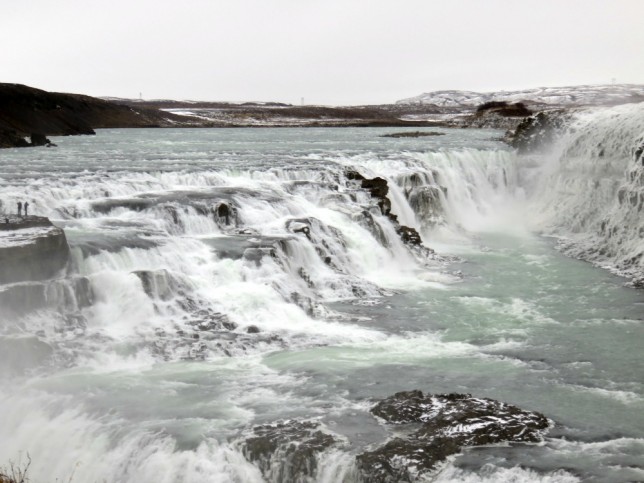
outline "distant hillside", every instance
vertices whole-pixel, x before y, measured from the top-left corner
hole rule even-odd
[[[492,101],[527,102],[563,107],[567,106],[610,105],[644,101],[644,85],[624,84],[607,85],[554,87],[543,87],[516,91],[480,92],[452,90],[434,91],[398,101],[397,104],[402,105],[420,104],[425,105],[434,105],[444,107],[475,107]]]
[[[53,93],[18,84],[0,83],[0,147],[28,145],[20,143],[19,140],[34,133],[40,135],[62,135],[93,134],[96,128],[165,127],[190,124],[191,119],[185,116],[180,116],[150,108],[139,108],[106,101],[88,96],[75,94]]]

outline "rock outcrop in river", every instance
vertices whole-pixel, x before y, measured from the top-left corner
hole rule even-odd
[[[421,476],[434,469],[451,455],[461,452],[466,447],[510,442],[519,443],[539,443],[550,426],[549,420],[542,414],[523,410],[515,406],[487,398],[477,398],[467,394],[430,395],[415,390],[397,393],[381,401],[371,409],[371,413],[389,426],[394,425],[406,435],[393,438],[378,448],[358,454],[355,461],[355,479],[364,483],[392,483],[416,481]],[[238,442],[247,460],[257,465],[267,480],[282,482],[305,482],[316,481],[321,463],[328,452],[348,445],[344,438],[333,434],[317,421],[286,420],[254,427]]]
[[[418,475],[433,469],[450,455],[460,452],[464,447],[511,442],[539,442],[549,426],[548,418],[539,413],[526,411],[512,405],[486,398],[477,398],[467,394],[454,394],[432,395],[417,390],[398,393],[380,402],[370,410],[373,414],[389,425],[407,425],[414,431],[403,437],[395,437],[379,448],[363,453],[357,457],[358,465],[364,481],[370,483],[390,483],[415,480]]]
[[[69,249],[64,231],[51,223],[48,218],[33,216],[24,217],[10,216],[5,216],[0,222],[0,284],[28,281],[37,281],[49,279],[65,267],[69,258]]]

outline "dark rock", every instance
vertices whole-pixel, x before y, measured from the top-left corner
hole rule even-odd
[[[311,481],[317,470],[317,455],[327,450],[339,442],[332,435],[322,432],[319,423],[312,421],[306,421],[287,420],[270,424],[254,427],[251,435],[242,442],[242,450],[245,457],[250,461],[257,464],[265,478],[270,481],[289,482],[298,482]]]
[[[287,230],[291,231],[293,233],[303,233],[306,237],[310,239],[310,231],[309,220],[303,219],[292,219],[287,222],[286,226]]]
[[[365,210],[360,214],[360,218],[358,220],[360,224],[369,230],[374,237],[381,245],[386,247],[390,245],[389,241],[383,229],[379,223],[378,223],[370,211]]]
[[[66,267],[70,254],[64,231],[54,226],[48,218],[32,216],[23,217],[7,216],[8,223],[0,223],[0,278],[0,283],[10,283],[26,281],[37,281],[49,279]]]
[[[422,245],[422,240],[419,234],[416,229],[402,225],[397,228],[397,232],[400,236],[403,242],[407,244],[414,245]]]
[[[549,427],[549,420],[540,413],[525,411],[515,406],[485,398],[475,398],[468,394],[425,395],[418,390],[398,393],[378,403],[370,412],[392,425],[413,424],[414,431],[404,438],[395,438],[379,448],[359,455],[357,459],[359,469],[365,482],[384,482],[415,481],[418,475],[431,470],[450,455],[460,452],[464,447],[507,442],[539,442]]]
[[[424,131],[414,131],[412,132],[405,132],[393,133],[382,135],[379,137],[392,138],[412,138],[425,137],[442,136],[446,133],[435,132],[429,131],[430,132]]]
[[[394,438],[381,447],[374,451],[364,453],[356,457],[361,479],[365,483],[393,483],[418,481],[418,475],[433,469],[437,463],[460,451],[458,444],[447,438],[438,438],[430,443],[420,442],[399,438]]]
[[[0,364],[0,375],[7,376],[21,375],[28,371],[41,365],[49,359],[53,353],[53,349],[46,343],[33,336],[21,337],[0,336],[0,354],[2,354],[2,364]]]
[[[348,264],[349,260],[344,253],[344,248],[346,248],[346,240],[339,230],[331,226],[327,225],[317,218],[312,217],[304,218],[291,219],[286,222],[286,229],[293,233],[301,233],[305,235],[308,240],[313,246],[320,259],[325,263],[338,271],[342,271],[344,266]],[[284,243],[280,245],[281,257],[290,257],[291,250],[288,243]]]
[[[477,114],[486,113],[494,113],[500,116],[507,117],[526,117],[534,114],[522,102],[512,103],[504,101],[489,101],[477,107]]]
[[[361,187],[370,191],[372,197],[383,198],[387,196],[389,190],[387,181],[385,179],[378,177],[371,179],[362,179]]]
[[[391,212],[391,202],[387,195],[389,191],[388,183],[385,179],[378,177],[371,179],[364,178],[355,171],[348,171],[346,176],[353,176],[349,179],[361,180],[361,188],[369,190],[372,197],[378,199],[377,204],[380,209],[381,213],[389,218],[404,243],[413,247],[422,245],[422,240],[419,233],[413,228],[400,225],[397,216]],[[376,228],[373,219],[369,221],[365,216],[365,225],[375,234],[378,239],[385,240],[384,233],[380,235],[374,232]]]
[[[230,203],[225,202],[221,202],[213,208],[214,219],[217,224],[221,226],[229,226],[237,224],[237,211],[234,206]]]
[[[365,179],[365,177],[358,172],[354,170],[347,170],[345,174],[346,178],[350,180],[354,180],[361,181]]]
[[[433,227],[443,221],[444,208],[442,199],[447,196],[446,194],[447,188],[441,186],[435,185],[427,185],[419,186],[406,190],[406,196],[410,205],[418,215],[422,222],[423,226],[428,227]]]
[[[24,139],[24,136],[19,135],[15,130],[9,129],[0,129],[0,148],[28,147],[30,146],[29,142]]]
[[[561,110],[553,110],[555,111],[542,112],[530,117],[523,119],[514,131],[507,134],[505,140],[520,153],[527,153],[537,151],[552,143],[557,136],[561,133],[567,124],[570,114],[569,112]]]
[[[42,146],[49,145],[52,143],[51,142],[44,134],[40,133],[32,133],[30,138],[31,140],[31,145],[34,146]]]
[[[644,166],[644,155],[643,157],[644,151],[644,142],[643,142],[635,149],[634,154],[635,161],[641,160],[642,166]]]
[[[170,300],[174,295],[174,282],[168,271],[164,269],[156,271],[143,270],[131,272],[140,279],[145,292],[150,298],[154,298],[162,300]]]
[[[260,332],[260,330],[257,326],[253,325],[251,325],[246,328],[246,332],[249,334],[255,334]]]

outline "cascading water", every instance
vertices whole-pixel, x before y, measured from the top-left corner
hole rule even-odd
[[[590,260],[634,279],[644,280],[644,165],[642,158],[644,139],[644,103],[578,112],[558,143],[546,157],[544,172],[536,189],[534,209],[537,227],[551,234],[567,237],[565,244],[568,254]]]
[[[588,377],[603,365],[589,354],[579,376],[560,357],[556,343],[540,365],[516,355],[546,344],[542,328],[578,323],[553,305],[548,286],[562,281],[544,278],[557,254],[526,234],[533,220],[525,212],[542,202],[540,226],[562,227],[583,202],[570,202],[560,185],[535,185],[533,171],[543,172],[566,185],[564,169],[550,165],[527,172],[524,160],[496,141],[494,131],[448,131],[435,139],[382,140],[379,129],[101,131],[96,138],[61,139],[58,150],[0,152],[0,179],[5,210],[19,199],[29,199],[34,213],[49,217],[65,230],[71,253],[66,269],[53,278],[0,285],[0,342],[3,352],[1,410],[5,416],[0,424],[0,464],[29,452],[32,480],[115,481],[359,481],[355,455],[385,440],[388,433],[367,412],[374,398],[417,387],[439,391],[476,392],[527,406],[562,420],[573,429],[556,435],[540,456],[526,448],[489,451],[480,461],[470,452],[432,476],[440,481],[490,481],[513,478],[519,481],[578,481],[572,473],[559,470],[560,437],[575,439],[581,427],[575,416],[542,401],[542,394],[575,394],[588,385],[592,410],[636,412],[644,400],[642,388],[629,377],[603,380],[590,387]],[[638,166],[615,169],[606,200],[616,195],[620,219],[596,208],[575,231],[609,230],[621,220],[632,238],[641,205],[629,203],[642,184]],[[285,442],[266,454],[248,443],[264,431],[301,438],[295,446],[314,449],[306,459]],[[610,454],[622,464],[643,442],[613,421],[606,422],[627,442]],[[617,284],[605,292],[622,297],[621,320],[636,320],[632,307],[644,299]],[[544,299],[529,299],[535,287],[522,288],[527,273],[544,282]],[[608,437],[601,424],[582,436],[590,441]],[[618,155],[620,140],[613,142],[597,160]],[[614,114],[638,123],[638,116],[625,109]],[[589,474],[602,475],[605,468],[599,463]],[[568,468],[584,466],[563,456]],[[502,286],[489,287],[495,277],[502,278]],[[518,467],[537,457],[537,465]],[[631,247],[618,256],[634,256]],[[600,310],[593,317],[611,319]],[[511,241],[493,238],[500,232]]]

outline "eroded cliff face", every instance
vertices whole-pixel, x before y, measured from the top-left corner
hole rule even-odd
[[[0,217],[0,284],[5,284],[28,281],[40,281],[50,279],[66,267],[70,254],[65,234],[63,230],[53,225],[47,218],[32,216],[25,217],[9,216]]]

